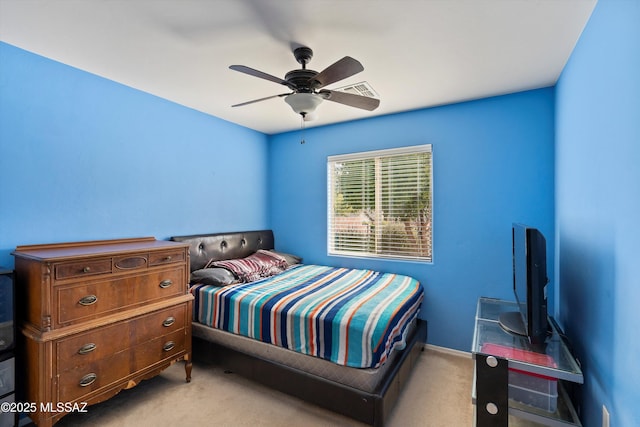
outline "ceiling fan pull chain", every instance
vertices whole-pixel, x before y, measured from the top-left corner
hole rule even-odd
[[[301,137],[300,144],[305,144],[304,134],[305,128],[304,112],[300,114],[301,120]]]

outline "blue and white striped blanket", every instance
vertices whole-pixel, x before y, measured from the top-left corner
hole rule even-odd
[[[274,276],[254,282],[220,287],[195,284],[191,290],[195,297],[194,320],[205,325],[287,348],[301,353],[323,358],[342,365],[361,368],[374,368],[381,365],[395,347],[404,348],[406,328],[418,314],[424,295],[422,284],[411,277],[368,270],[348,269],[314,265],[298,265]]]

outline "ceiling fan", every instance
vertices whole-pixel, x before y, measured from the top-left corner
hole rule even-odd
[[[333,83],[352,76],[364,70],[360,62],[348,56],[342,58],[320,72],[305,68],[307,64],[313,55],[313,51],[307,47],[296,47],[293,52],[295,58],[302,68],[288,72],[283,79],[243,65],[230,65],[230,69],[287,86],[292,92],[270,96],[234,105],[231,107],[238,107],[278,97],[285,97],[285,101],[291,106],[295,113],[300,114],[304,120],[308,120],[319,104],[324,100],[335,102],[353,107],[371,111],[379,106],[379,99],[338,91],[323,89],[324,87]]]

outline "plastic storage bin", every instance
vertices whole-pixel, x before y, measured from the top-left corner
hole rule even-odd
[[[0,427],[12,427],[16,424],[14,423],[15,419],[15,414],[7,411],[8,412],[0,412]],[[15,394],[10,395],[6,396],[0,400],[0,404],[11,403],[15,402]]]
[[[14,340],[15,340],[13,316],[14,305],[13,290],[13,281],[10,274],[12,270],[7,270],[0,266],[0,351],[11,350],[15,345]]]
[[[15,378],[14,374],[15,366],[15,360],[12,356],[12,358],[0,362],[0,397],[13,391],[15,387]]]
[[[555,412],[557,409],[557,379],[549,377],[528,373],[512,369],[509,369],[509,398],[530,406],[535,407],[550,412]]]

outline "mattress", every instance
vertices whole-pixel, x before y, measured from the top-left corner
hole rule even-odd
[[[384,364],[395,348],[405,348],[407,327],[417,317],[424,295],[422,285],[412,277],[375,271],[312,265],[299,265],[274,276],[254,282],[221,287],[201,285],[192,286],[194,297],[194,320],[212,328],[225,331],[346,366],[361,368],[376,368]]]
[[[374,369],[351,368],[339,365],[323,359],[298,353],[290,350],[224,331],[212,328],[194,321],[192,330],[193,336],[246,354],[279,363],[310,374],[370,393],[377,392],[381,381],[395,364],[396,358],[400,357],[401,351],[394,351],[383,365]],[[417,319],[413,320],[406,330],[407,337],[411,335],[417,324]]]

